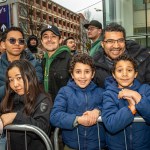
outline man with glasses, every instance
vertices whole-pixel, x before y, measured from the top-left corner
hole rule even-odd
[[[95,20],[92,20],[90,23],[86,24],[84,24],[84,28],[85,27],[87,31],[87,34],[88,38],[92,41],[92,43],[91,47],[89,51],[89,55],[93,57],[96,52],[100,50],[101,44],[100,46],[101,37],[102,29],[102,25],[99,21]]]
[[[111,75],[111,70],[114,62],[116,58],[125,53],[135,59],[138,65],[138,74],[137,79],[142,83],[146,83],[150,84],[150,50],[139,45],[139,44],[132,40],[126,40],[126,32],[124,28],[120,25],[116,23],[109,23],[103,31],[102,39],[101,44],[102,46],[101,51],[98,51],[93,58],[95,63],[96,69],[96,73],[94,79],[95,83],[97,83],[100,87],[104,87],[104,84],[105,78]]]
[[[35,68],[36,69],[36,73],[40,83],[43,83],[43,79],[42,70],[40,63],[33,57],[32,53],[29,53],[24,50],[25,46],[25,42],[24,35],[23,31],[18,27],[11,27],[5,31],[2,35],[2,40],[1,45],[4,50],[5,48],[5,52],[1,55],[0,64],[0,101],[1,101],[5,93],[5,77],[6,71],[10,63],[14,61],[15,60],[23,59],[27,59]]]

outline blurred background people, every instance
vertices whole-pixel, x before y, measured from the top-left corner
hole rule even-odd
[[[87,34],[88,38],[92,41],[91,47],[89,51],[89,55],[93,57],[96,52],[99,51],[100,51],[101,45],[100,43],[101,41],[102,25],[99,21],[95,20],[90,21],[88,24],[84,24],[84,26],[87,30]]]
[[[64,40],[64,45],[68,46],[71,52],[71,55],[77,54],[77,46],[74,38],[73,37],[69,37]]]

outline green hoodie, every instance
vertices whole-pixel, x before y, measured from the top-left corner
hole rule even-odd
[[[70,49],[66,46],[60,46],[51,57],[49,57],[47,51],[44,56],[44,57],[46,60],[45,70],[44,77],[44,87],[46,92],[48,92],[49,86],[48,87],[49,83],[48,84],[49,77],[49,72],[50,66],[53,61],[57,56],[58,55],[63,52],[65,51],[69,51],[67,52],[70,53]]]
[[[95,53],[99,50],[100,50],[101,44],[100,45],[101,38],[98,39],[98,40],[93,43],[92,42],[92,46],[90,50],[89,55],[93,57]]]

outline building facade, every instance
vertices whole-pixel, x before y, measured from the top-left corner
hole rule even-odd
[[[84,17],[81,17],[81,15],[75,13],[68,9],[67,9],[60,5],[50,0],[6,0],[8,1],[0,5],[5,5],[5,4],[9,5],[10,15],[10,26],[20,26],[23,30],[26,36],[27,37],[32,34],[33,34],[37,35],[40,39],[40,32],[42,27],[47,24],[54,25],[58,27],[61,33],[63,39],[64,39],[70,36],[74,37],[76,41],[77,45],[77,50],[82,51],[86,49],[86,42],[84,37],[82,40],[83,34],[86,36],[85,31],[86,30],[81,27],[82,22],[84,22]]]

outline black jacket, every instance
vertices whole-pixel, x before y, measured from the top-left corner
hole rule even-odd
[[[5,81],[6,71],[11,62],[8,61],[6,52],[5,52],[1,55],[0,64],[0,103],[5,94]],[[21,54],[20,59],[25,59],[29,61],[34,67],[35,68],[37,77],[38,77],[38,81],[42,84],[43,84],[43,77],[41,65],[33,56],[31,53],[27,53],[24,49]]]
[[[71,56],[69,52],[67,51],[63,51],[62,53],[58,54],[51,64],[50,66],[49,73],[49,92],[51,95],[53,102],[60,88],[66,85],[70,77],[69,70],[69,64]],[[44,58],[42,62],[43,73],[44,75],[45,69],[46,59]]]
[[[49,135],[50,131],[50,127],[49,120],[50,112],[52,107],[52,103],[50,99],[47,95],[41,93],[37,98],[37,100],[35,104],[34,111],[30,116],[26,116],[23,112],[24,105],[23,96],[15,96],[14,105],[14,112],[17,112],[17,114],[12,124],[28,124],[36,126],[43,130],[45,133]],[[25,150],[25,136],[23,132],[17,131],[10,131],[10,140],[11,150]],[[27,135],[27,140],[28,150],[44,150],[46,149],[45,146],[42,141],[38,136],[33,133],[28,132]]]
[[[150,49],[143,47],[134,41],[130,40],[129,40],[127,41],[126,42],[126,50],[127,54],[135,59],[138,65],[138,74],[137,78],[141,83],[145,83],[150,84]],[[104,87],[104,84],[105,78],[111,75],[111,67],[110,69],[105,58],[104,50],[97,52],[94,57],[94,62],[96,67],[96,71],[94,79],[94,81],[98,86],[103,87]]]

